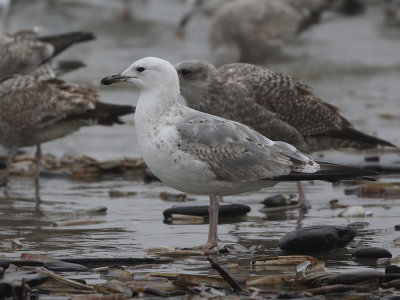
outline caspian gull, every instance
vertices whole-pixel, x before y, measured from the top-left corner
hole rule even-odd
[[[351,123],[339,113],[339,109],[314,95],[307,85],[289,75],[273,71],[267,68],[249,64],[237,63],[224,65],[218,68],[207,62],[196,60],[188,60],[174,64],[179,76],[181,93],[186,101],[187,106],[200,111],[236,121],[247,125],[273,140],[283,141],[292,144],[298,149],[306,153],[334,148],[352,147],[360,149],[371,148],[381,145],[386,146],[395,146],[389,142],[363,133],[355,129]],[[300,181],[298,184],[300,205],[304,203],[305,198]]]
[[[29,74],[35,71],[37,67],[49,61],[54,57],[72,45],[76,43],[84,42],[92,40],[96,37],[91,33],[83,32],[72,32],[61,34],[45,36],[39,36],[35,30],[25,30],[10,34],[5,34],[0,37],[0,78],[4,78],[16,74]]]
[[[338,178],[359,175],[364,172],[356,168],[328,165],[326,170],[293,146],[284,142],[274,142],[247,126],[240,123],[194,110],[177,102],[180,96],[179,78],[174,66],[167,61],[152,57],[147,57],[135,62],[121,73],[108,76],[102,79],[102,84],[108,85],[117,82],[128,82],[139,88],[141,93],[136,107],[135,118],[136,131],[144,160],[152,172],[166,184],[181,191],[194,194],[208,194],[210,198],[210,215],[208,240],[204,247],[211,248],[217,245],[218,241],[217,229],[218,221],[219,200],[221,196],[237,194],[272,186],[281,180],[292,180],[292,175],[296,180],[321,179],[334,180]]]
[[[15,155],[17,148],[37,145],[35,182],[38,182],[41,151],[40,144],[65,136],[77,130],[81,127],[98,124],[103,125],[121,124],[119,117],[134,112],[134,107],[127,105],[108,104],[99,101],[97,91],[83,85],[66,82],[56,78],[52,69],[44,65],[35,72],[29,75],[15,75],[0,82],[0,145],[10,150],[6,173],[1,180],[3,184],[7,183],[9,168]]]

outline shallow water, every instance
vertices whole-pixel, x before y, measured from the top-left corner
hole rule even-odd
[[[14,258],[25,252],[44,254],[54,257],[141,257],[146,255],[146,248],[159,245],[189,247],[205,241],[208,229],[206,224],[174,225],[163,223],[162,211],[174,205],[159,199],[159,192],[177,192],[159,183],[145,184],[141,181],[129,180],[117,177],[91,182],[42,178],[40,182],[40,202],[36,201],[32,178],[13,177],[0,202],[0,252]],[[400,146],[400,51],[400,29],[384,26],[381,6],[370,6],[367,15],[350,18],[329,14],[319,25],[290,42],[284,50],[284,59],[267,64],[272,68],[297,76],[314,88],[316,94],[339,107],[358,129],[377,135]],[[64,77],[69,80],[90,84],[100,89],[101,98],[107,102],[136,104],[138,93],[124,85],[100,87],[99,80],[106,75],[121,71],[136,59],[146,56],[159,56],[174,62],[188,58],[211,59],[207,44],[208,20],[200,15],[188,26],[186,38],[180,41],[174,34],[175,24],[184,10],[183,1],[153,1],[133,3],[134,20],[124,21],[119,16],[117,1],[87,1],[54,1],[25,1],[18,5],[10,23],[11,31],[36,25],[42,26],[45,34],[76,30],[88,30],[96,33],[98,40],[71,48],[60,57],[64,59],[80,59],[87,63],[87,67]],[[344,196],[344,186],[333,186],[328,183],[305,183],[305,192],[313,208],[301,219],[297,211],[264,214],[259,200],[277,193],[296,193],[296,184],[282,183],[265,191],[226,197],[227,202],[246,204],[252,209],[246,218],[234,223],[225,223],[219,226],[219,236],[223,243],[238,243],[248,248],[258,246],[253,252],[223,256],[221,261],[241,261],[241,266],[237,278],[261,273],[249,268],[248,259],[262,255],[279,254],[278,241],[284,234],[302,226],[323,224],[344,225],[356,221],[365,221],[371,224],[361,231],[347,249],[316,255],[327,262],[327,270],[352,270],[367,267],[377,268],[375,262],[356,261],[351,258],[350,249],[360,246],[375,246],[387,248],[395,256],[400,254],[393,242],[400,234],[394,231],[394,225],[400,224],[400,199],[391,200],[359,198],[355,195]],[[128,116],[126,125],[110,127],[97,127],[85,128],[63,139],[45,144],[42,150],[60,156],[66,154],[84,154],[100,159],[110,159],[126,157],[140,157],[132,116]],[[192,258],[141,270],[174,272],[211,273],[205,258]],[[81,217],[76,213],[98,206],[108,207],[107,213],[93,218],[106,221],[99,224],[68,227],[53,227],[54,222]],[[341,203],[351,205],[378,204],[366,209],[373,212],[372,217],[344,219],[337,216],[339,210],[331,210],[328,202],[333,199],[339,199]],[[358,164],[363,161],[366,154],[330,152],[324,154],[323,160]],[[132,191],[138,193],[129,197],[109,198],[109,190]],[[21,250],[10,250],[10,239],[19,238],[25,247]],[[386,164],[400,161],[399,153],[387,155]],[[197,203],[208,203],[207,196],[193,196]],[[382,113],[394,114],[398,118],[386,119],[378,116]],[[399,181],[399,176],[384,176],[383,181]]]

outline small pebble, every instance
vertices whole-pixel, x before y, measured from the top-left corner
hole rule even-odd
[[[347,217],[345,218],[352,217],[363,217],[367,214],[366,213],[365,209],[361,206],[353,206],[349,207],[340,213],[339,214],[338,216],[341,217]]]
[[[361,248],[356,248],[353,253],[353,256],[359,258],[382,258],[387,257],[391,258],[392,256],[392,254],[387,250],[383,248],[375,247],[359,247]]]
[[[385,273],[400,273],[400,266],[395,265],[391,265],[385,268]]]
[[[10,261],[9,261],[6,259],[0,258],[0,267],[4,269],[8,269],[9,265],[10,265]]]

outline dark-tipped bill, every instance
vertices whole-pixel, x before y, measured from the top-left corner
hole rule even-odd
[[[115,74],[104,77],[101,81],[101,84],[106,85],[110,85],[114,83],[119,82],[125,81],[129,78],[132,78],[129,76],[125,76],[119,73],[117,74]]]

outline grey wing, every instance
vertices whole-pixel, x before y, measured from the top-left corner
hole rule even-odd
[[[289,174],[293,171],[304,172],[314,172],[318,169],[318,165],[305,155],[289,144],[282,142],[274,142],[247,126],[236,122],[188,109],[181,122],[176,125],[180,138],[177,146],[180,150],[193,156],[198,160],[207,163],[210,169],[215,175],[218,180],[237,181],[253,181],[275,177]]]

